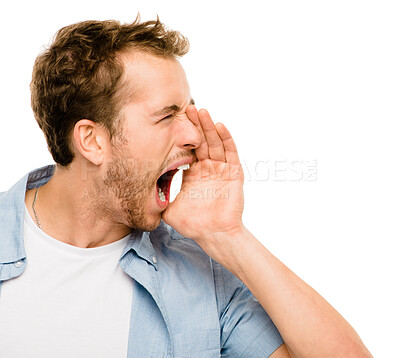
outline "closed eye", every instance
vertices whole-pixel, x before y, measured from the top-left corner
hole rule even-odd
[[[161,120],[165,120],[169,119],[173,117],[173,114],[171,114],[167,116],[161,119]]]

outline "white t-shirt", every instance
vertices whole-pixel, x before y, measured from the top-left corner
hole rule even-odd
[[[119,259],[130,235],[111,244],[96,248],[79,248],[59,241],[47,235],[37,227],[25,207],[24,237],[27,260],[26,271],[19,277],[3,282],[0,298],[0,358],[10,357],[39,358],[53,357],[62,358],[113,358],[126,357],[130,322],[133,288],[133,280],[119,267]]]

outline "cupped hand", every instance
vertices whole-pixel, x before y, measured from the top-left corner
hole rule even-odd
[[[184,236],[195,240],[206,250],[207,245],[215,245],[211,238],[217,233],[233,233],[243,228],[242,217],[244,203],[243,188],[244,176],[235,143],[227,128],[221,123],[214,124],[208,112],[203,109],[199,111],[193,106],[188,106],[187,111],[188,119],[194,124],[201,134],[202,138],[201,144],[194,150],[198,161],[191,165],[189,170],[184,171],[181,190],[175,199],[163,213],[163,220]]]

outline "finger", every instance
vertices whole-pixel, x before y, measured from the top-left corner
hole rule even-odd
[[[225,125],[221,123],[217,123],[216,126],[219,135],[223,143],[224,148],[225,152],[226,161],[229,163],[234,164],[240,164],[239,156],[238,153],[237,148],[233,139],[229,131],[225,126]]]
[[[202,128],[200,122],[198,115],[198,111],[194,105],[189,105],[186,110],[186,113],[189,119],[195,126],[199,132],[201,136],[201,143],[198,148],[195,149],[195,153],[198,160],[202,160],[210,158],[209,157],[208,148],[204,133]]]
[[[223,143],[209,114],[207,110],[201,109],[198,113],[199,119],[204,132],[208,147],[209,158],[213,160],[221,161],[225,162],[225,152],[224,148]]]

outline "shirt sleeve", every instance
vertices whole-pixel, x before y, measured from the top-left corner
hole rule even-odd
[[[215,284],[220,323],[221,335],[221,358],[265,358],[270,356],[276,349],[282,345],[283,339],[267,313],[248,288],[237,278],[220,264],[219,264],[212,259],[213,263]]]

